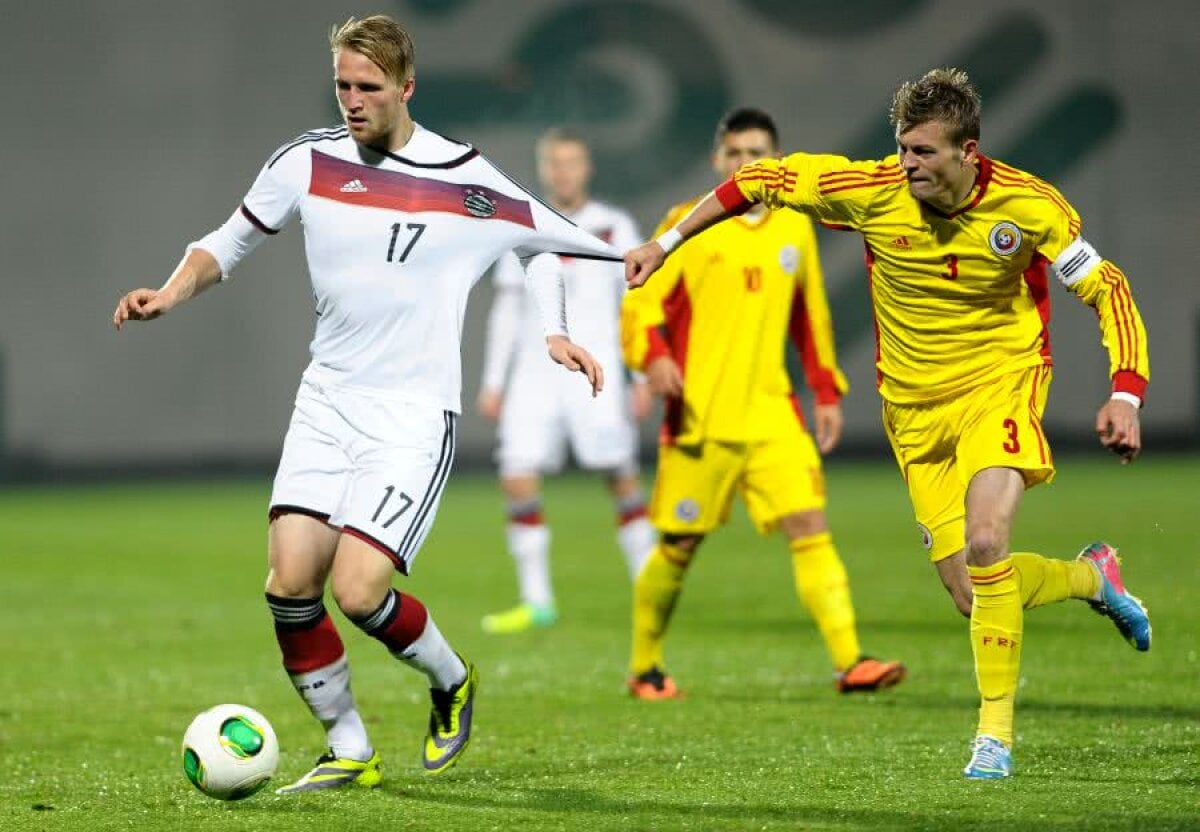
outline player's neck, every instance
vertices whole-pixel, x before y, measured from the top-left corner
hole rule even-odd
[[[549,200],[553,208],[561,213],[570,215],[578,212],[588,202],[588,195],[584,193],[570,199],[564,199],[552,196]]]
[[[388,152],[395,153],[403,149],[411,139],[415,131],[415,121],[404,111],[390,133],[385,136],[381,137],[379,144]]]

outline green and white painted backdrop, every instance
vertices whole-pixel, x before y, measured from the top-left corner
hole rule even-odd
[[[269,153],[289,136],[334,120],[324,33],[342,14],[389,11],[409,23],[419,52],[415,116],[430,127],[473,142],[520,178],[532,179],[532,140],[548,124],[566,122],[582,127],[596,142],[598,195],[631,208],[647,230],[671,203],[712,186],[707,158],[714,121],[731,106],[753,103],[776,114],[785,146],[875,158],[892,150],[886,110],[894,85],[937,64],[968,68],[985,96],[985,152],[1055,181],[1083,214],[1087,238],[1126,269],[1150,329],[1154,378],[1144,421],[1149,439],[1196,437],[1200,335],[1200,212],[1195,201],[1200,102],[1193,92],[1200,65],[1195,39],[1200,7],[1182,0],[1130,4],[1109,0],[993,3],[938,0],[847,0],[834,4],[776,0],[430,0],[386,3],[262,2],[157,3],[117,0],[103,4],[29,4],[7,9],[2,94],[7,115],[2,289],[5,439],[10,457],[62,465],[269,460],[276,452],[313,320],[297,226],[259,250],[230,283],[160,323],[115,336],[105,324],[117,295],[135,285],[155,285],[177,260],[183,245],[224,219]],[[855,390],[847,403],[849,442],[881,444],[871,364],[873,349],[860,241],[851,234],[826,234],[824,258],[841,354]],[[1049,418],[1052,433],[1086,433],[1107,384],[1093,316],[1063,292],[1055,291],[1054,345],[1057,371]],[[467,408],[475,393],[489,288],[483,285],[472,303],[464,352]],[[491,445],[491,430],[470,414],[463,421],[461,455],[482,459]]]

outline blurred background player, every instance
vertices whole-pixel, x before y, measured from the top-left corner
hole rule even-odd
[[[735,490],[740,492],[760,533],[781,529],[789,542],[797,594],[823,634],[841,692],[878,690],[901,682],[906,671],[901,663],[865,657],[860,649],[847,575],[826,523],[824,486],[820,456],[836,447],[842,428],[841,398],[848,386],[837,364],[816,239],[810,220],[797,213],[757,209],[724,223],[684,245],[655,282],[625,296],[621,333],[625,360],[630,367],[644,371],[654,392],[667,398],[650,518],[662,536],[635,582],[629,691],[643,699],[673,698],[680,692],[663,667],[663,639],[687,570],[706,535],[727,521]],[[744,164],[777,154],[777,130],[771,117],[758,109],[737,109],[718,124],[712,161],[715,172],[726,179]],[[800,355],[808,385],[813,392],[816,446],[808,432],[788,375],[784,353],[789,334]],[[692,207],[690,203],[675,207],[662,224],[668,229]]]
[[[448,643],[419,599],[391,587],[395,572],[407,575],[432,525],[453,460],[461,390],[461,333],[468,292],[501,252],[516,250],[527,259],[542,251],[602,257],[614,254],[611,247],[576,228],[528,194],[474,149],[414,123],[407,107],[415,85],[413,44],[406,30],[388,16],[374,16],[336,26],[330,36],[336,94],[344,125],[302,134],[272,155],[229,221],[194,244],[160,290],[136,289],[120,299],[112,320],[119,330],[126,321],[151,321],[229,276],[244,256],[300,216],[317,314],[309,366],[304,370],[272,491],[269,514],[267,601],[286,671],[296,691],[325,729],[329,749],[308,773],[279,792],[291,793],[380,784],[381,760],[355,704],[344,645],[322,601],[327,582],[345,617],[429,680],[432,705],[421,759],[426,774],[439,774],[457,763],[470,738],[478,674]],[[603,376],[586,351],[570,343],[559,326],[564,314],[559,276],[530,274],[531,283],[544,302],[546,340],[555,361],[586,371],[596,392]]]
[[[648,414],[653,399],[645,383],[626,383],[621,373],[609,373],[606,394],[595,399],[547,360],[544,344],[536,332],[537,308],[525,285],[523,270],[515,255],[506,254],[494,272],[495,294],[488,322],[487,344],[478,410],[487,420],[498,421],[498,460],[502,487],[508,506],[507,545],[517,570],[520,604],[482,619],[484,631],[508,634],[551,624],[558,618],[549,567],[551,533],[545,522],[541,499],[541,476],[562,469],[568,444],[580,467],[603,474],[614,501],[618,542],[632,579],[654,543],[654,531],[646,516],[645,499],[638,475],[636,424]],[[583,229],[623,251],[640,241],[634,221],[627,212],[591,198],[589,191],[593,171],[589,147],[582,134],[566,128],[551,128],[539,139],[536,149],[538,177],[549,204]],[[621,298],[625,291],[623,268],[607,261],[562,257],[554,264],[564,272],[569,333],[588,345],[602,366],[620,367],[619,324]],[[538,259],[556,260],[551,254]]]
[[[971,779],[998,779],[1012,774],[1013,718],[1023,640],[1023,609],[1076,598],[1111,619],[1123,637],[1140,652],[1151,648],[1151,625],[1144,606],[1124,586],[1115,549],[1104,543],[1089,544],[1071,561],[1009,550],[1011,529],[1024,490],[1054,478],[1055,469],[1041,423],[1051,377],[1049,274],[1096,312],[1109,360],[1111,395],[1099,408],[1094,423],[1101,442],[1128,464],[1141,452],[1139,412],[1149,377],[1146,332],[1123,272],[1081,236],[1081,218],[1056,188],[1034,176],[980,153],[981,99],[965,73],[943,67],[897,88],[890,113],[899,153],[879,161],[852,161],[842,156],[801,153],[758,161],[739,170],[656,240],[626,254],[630,285],[644,283],[675,245],[717,222],[760,207],[791,208],[826,223],[860,232],[864,237],[878,337],[877,369],[885,428],[907,485],[924,541],[941,579],[961,613],[970,617],[970,637],[981,700],[978,727],[964,775]]]

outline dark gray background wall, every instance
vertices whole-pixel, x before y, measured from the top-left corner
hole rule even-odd
[[[1196,429],[1200,211],[1196,204],[1200,53],[1195,46],[1200,7],[1185,0],[1133,4],[1107,0],[987,3],[940,0],[843,0],[835,5],[763,0],[586,0],[579,2],[473,0],[381,3],[113,2],[5,4],[0,101],[5,116],[0,294],[4,441],[10,459],[65,465],[113,466],[170,461],[269,460],[277,451],[313,322],[298,225],[262,247],[230,282],[160,322],[115,335],[108,321],[117,296],[134,286],[160,284],[188,243],[225,219],[267,156],[290,136],[335,121],[325,34],[344,15],[386,10],[408,23],[418,44],[418,84],[412,112],[427,126],[473,142],[519,178],[532,179],[532,139],[548,124],[566,120],[587,129],[598,145],[598,194],[629,207],[648,230],[670,204],[713,185],[706,159],[713,122],[729,106],[754,103],[775,113],[788,147],[879,157],[891,151],[885,110],[896,83],[938,64],[957,63],[970,70],[985,92],[984,150],[1054,180],[1085,217],[1084,235],[1128,273],[1150,329],[1154,377],[1144,423],[1148,435],[1192,436]],[[881,443],[859,241],[849,235],[829,235],[823,250],[843,359],[854,389],[847,405],[850,442]],[[1054,290],[1056,378],[1048,420],[1053,432],[1087,431],[1108,383],[1093,316],[1065,293]],[[475,395],[489,287],[481,283],[470,309],[465,354],[468,405]],[[492,444],[489,428],[470,414],[464,418],[460,457],[482,459]]]

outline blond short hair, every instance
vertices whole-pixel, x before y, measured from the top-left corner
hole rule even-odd
[[[564,143],[574,143],[583,147],[585,151],[590,152],[590,144],[585,135],[579,130],[569,126],[552,126],[545,130],[538,139],[536,143],[535,151],[538,156],[542,155],[550,145]]]
[[[340,49],[347,49],[367,57],[400,87],[414,75],[414,47],[410,35],[397,21],[387,15],[374,15],[360,19],[351,17],[341,24],[332,27],[329,39],[331,50],[335,54]]]
[[[969,139],[978,140],[980,136],[981,98],[965,72],[955,68],[938,68],[929,71],[917,81],[906,81],[896,90],[888,117],[898,133],[904,133],[917,126],[932,121],[939,121],[948,127],[951,141],[957,144]]]

